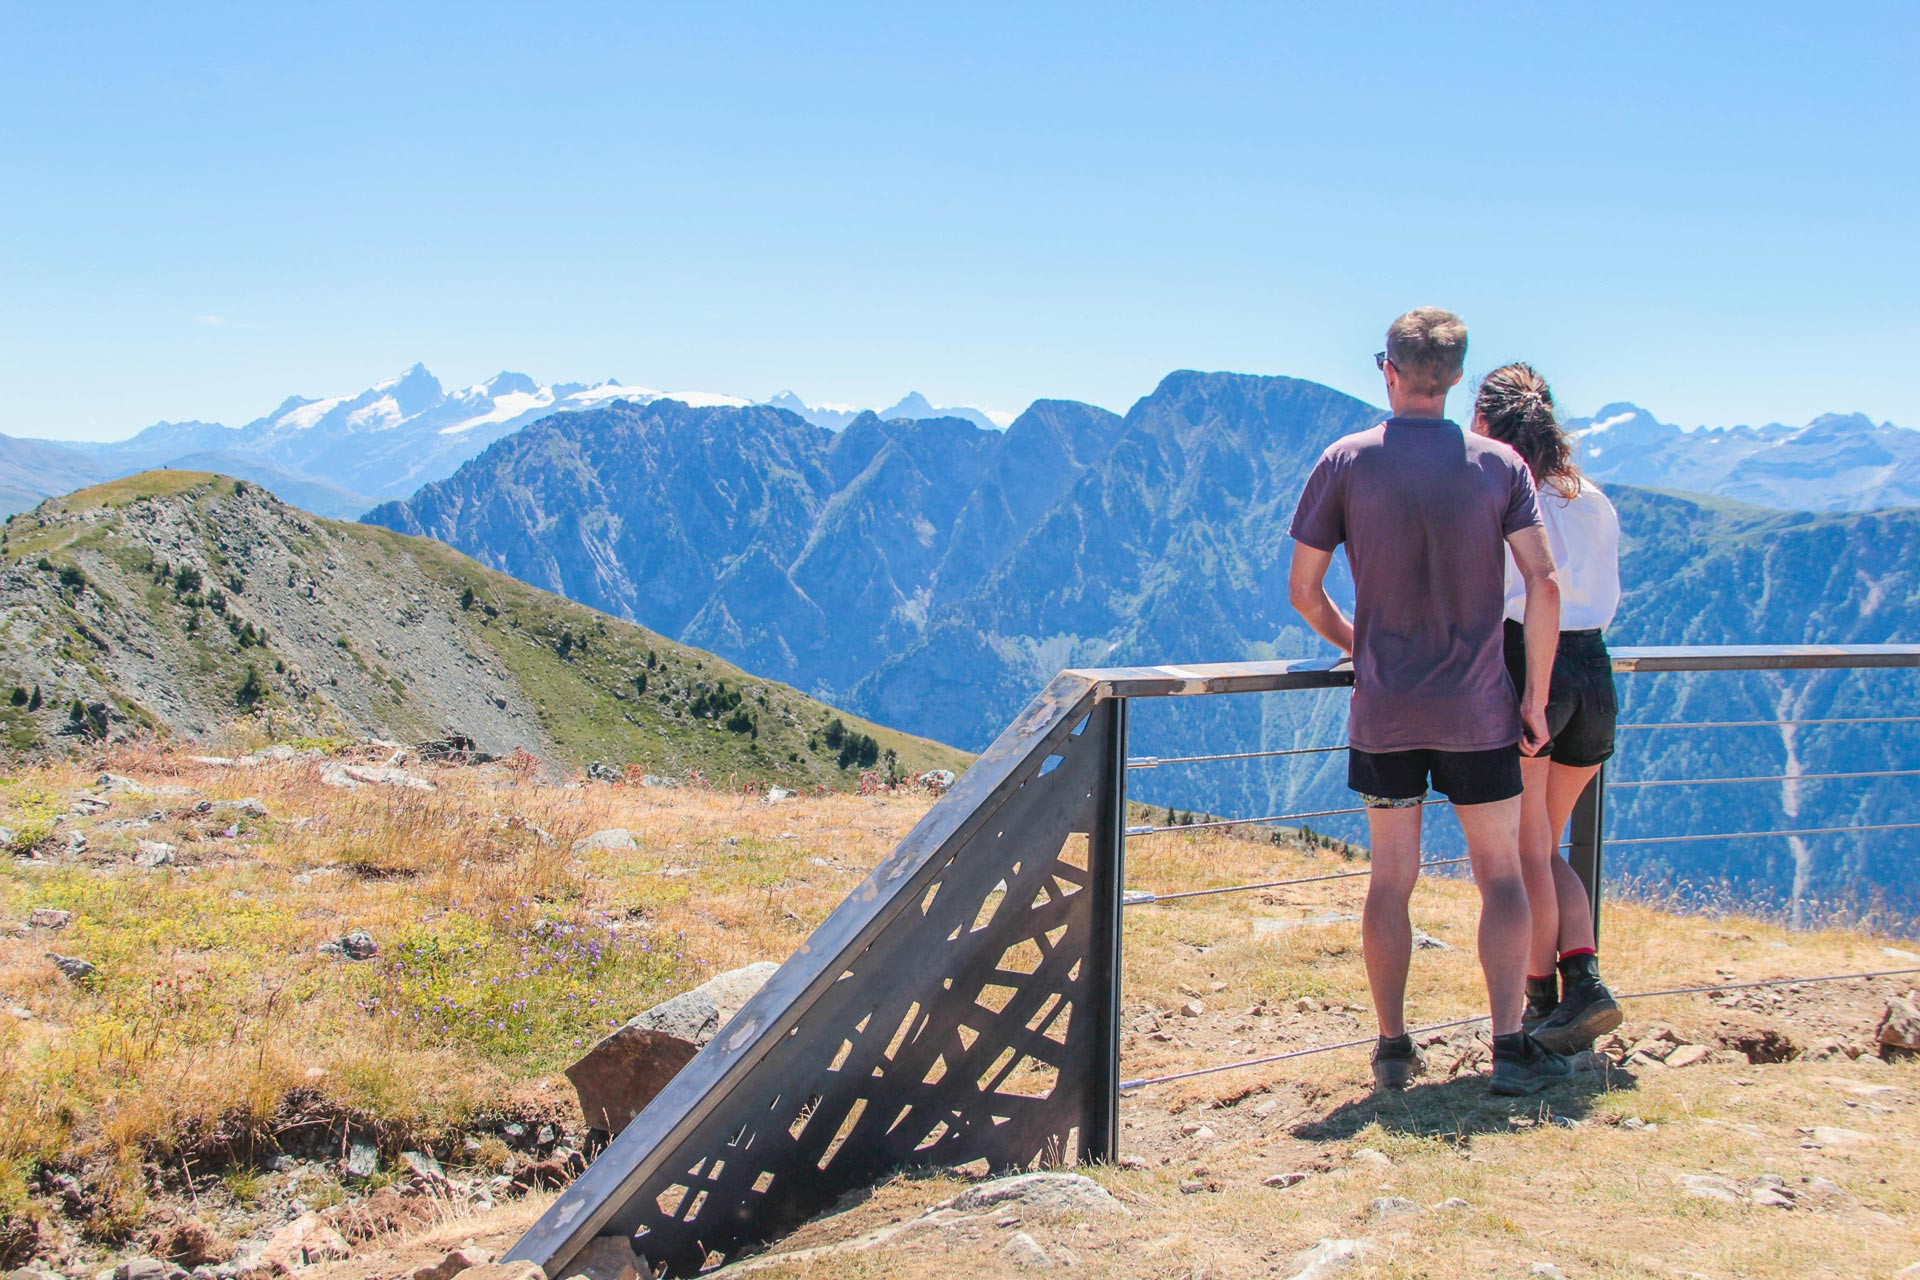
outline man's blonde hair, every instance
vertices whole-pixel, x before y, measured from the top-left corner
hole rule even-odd
[[[1409,311],[1394,321],[1387,331],[1386,346],[1387,357],[1412,392],[1424,395],[1441,395],[1456,383],[1462,375],[1468,344],[1467,328],[1455,313],[1436,307],[1420,307]]]

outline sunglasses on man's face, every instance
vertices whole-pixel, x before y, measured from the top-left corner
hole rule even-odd
[[[1375,358],[1377,368],[1383,371],[1388,365],[1393,363],[1389,358],[1385,351],[1376,352]]]

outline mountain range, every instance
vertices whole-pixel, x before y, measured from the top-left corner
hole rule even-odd
[[[7,521],[0,535],[0,733],[11,748],[30,749],[152,729],[203,738],[307,735],[420,739],[459,733],[496,755],[519,749],[578,768],[598,760],[675,776],[690,768],[713,780],[754,778],[787,786],[852,787],[863,767],[911,772],[965,766],[963,754],[846,715],[719,659],[490,571],[439,543],[311,516],[248,481],[170,469],[117,480],[50,501]]]
[[[1076,402],[1040,401],[1001,433],[952,418],[900,423],[863,415],[837,434],[767,406],[698,409],[663,400],[547,419],[497,443],[447,479],[368,514],[370,522],[444,541],[509,574],[700,646],[885,723],[972,749],[984,745],[1061,666],[1293,657],[1324,651],[1286,602],[1287,521],[1305,474],[1329,440],[1379,420],[1378,408],[1309,381],[1178,371],[1122,416]],[[1722,501],[1617,489],[1629,549],[1616,643],[1895,641],[1920,637],[1920,586],[1903,555],[1920,549],[1920,511],[1789,515]],[[1319,745],[1343,739],[1345,697],[1331,693],[1145,702],[1134,713],[1135,752],[1158,755]],[[1721,878],[1801,904],[1859,882],[1862,865],[1919,903],[1920,878],[1864,835],[1839,852],[1812,850],[1800,866],[1784,840],[1757,852],[1751,844],[1640,847],[1637,866],[1665,882]],[[1158,804],[1252,815],[1345,806],[1335,755],[1310,762],[1161,770],[1139,780],[1140,795]],[[1842,706],[1857,698],[1920,711],[1920,692],[1898,672],[1866,676],[1629,678],[1627,696],[1653,713],[1693,711],[1696,700],[1746,705]],[[1619,819],[1680,820],[1696,832],[1819,826],[1867,793],[1820,786],[1655,791],[1617,806]],[[1813,744],[1725,737],[1651,736],[1635,764],[1681,777],[1743,757],[1778,763]],[[1840,744],[1861,759],[1913,761],[1916,744],[1892,734]],[[1350,591],[1337,559],[1334,592]]]
[[[0,437],[0,515],[26,509],[39,500],[90,483],[160,467],[221,472],[268,486],[283,498],[317,514],[354,518],[383,499],[407,496],[423,484],[446,476],[493,442],[551,414],[582,411],[620,400],[641,404],[668,397],[691,406],[747,406],[745,398],[699,391],[666,392],[609,382],[542,384],[521,373],[505,372],[476,385],[448,392],[421,364],[356,394],[323,398],[289,397],[270,412],[238,428],[202,421],[159,422],[122,441],[64,442]],[[885,418],[956,416],[989,430],[998,425],[985,411],[968,408],[936,409],[916,391],[880,413]],[[864,412],[844,406],[811,406],[787,390],[771,402],[829,429],[841,429]]]
[[[1858,414],[1826,414],[1799,428],[1780,424],[1687,430],[1661,421],[1645,410],[1625,402],[1606,405],[1593,417],[1572,419],[1567,424],[1579,443],[1582,467],[1598,480],[1704,494],[1788,510],[1864,510],[1920,504],[1920,433]]]

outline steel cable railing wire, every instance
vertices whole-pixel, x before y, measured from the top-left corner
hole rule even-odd
[[[1621,1000],[1644,999],[1769,987],[1808,985],[1920,974],[1920,966],[1899,969],[1713,984],[1620,994],[1614,998]],[[1374,1045],[1375,1037],[1369,1037],[1210,1066],[1166,1075],[1122,1081],[1119,1087],[1123,1093],[1194,1078],[1346,1049]],[[1489,1021],[1487,1014],[1409,1029],[1409,1034],[1421,1035]]]
[[[1920,716],[1889,716],[1885,717],[1864,717],[1701,722],[1642,722],[1616,725],[1617,730],[1639,730],[1752,728],[1794,726],[1819,726],[1920,723]]]
[[[1773,775],[1618,781],[1608,780],[1606,784],[1609,791],[1614,789],[1780,782],[1808,782],[1832,780],[1846,780],[1920,776],[1920,769],[1904,769],[1811,774]]]
[[[1129,758],[1126,766],[1131,769],[1157,768],[1164,765],[1261,759],[1332,753],[1348,750],[1345,744],[1325,746],[1175,757],[1142,756]]]
[[[1123,904],[1128,907],[1178,900],[1368,876],[1372,874],[1371,867],[1350,871],[1223,887],[1156,894],[1150,892],[1129,890]],[[1470,863],[1467,857],[1422,861],[1419,865],[1420,870]]]
[[[1778,838],[1920,829],[1920,822],[1908,822],[1815,828],[1740,832],[1706,833],[1664,836],[1630,837],[1622,838],[1609,835],[1605,837],[1604,847],[1609,849],[1617,846],[1766,838]],[[1567,842],[1558,846],[1564,850],[1572,847]]]
[[[1316,811],[1306,811],[1250,818],[1216,819],[1200,822],[1154,826],[1150,825],[1130,826],[1125,831],[1127,838],[1175,832],[1224,828],[1238,826],[1274,824],[1314,818],[1361,814],[1368,811],[1368,806],[1352,806]],[[1422,800],[1418,808],[1435,802],[1431,800]]]

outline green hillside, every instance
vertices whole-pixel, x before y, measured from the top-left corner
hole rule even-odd
[[[364,525],[326,520],[288,506],[259,486],[204,472],[159,471],[85,489],[9,519],[0,538],[0,725],[15,749],[44,749],[148,732],[241,738],[374,735],[408,742],[458,731],[497,754],[518,748],[573,767],[597,760],[666,774],[691,769],[714,781],[756,779],[788,786],[853,786],[863,768],[902,774],[965,766],[965,754],[837,712],[783,684],[757,678],[722,660],[494,572],[441,544]]]

